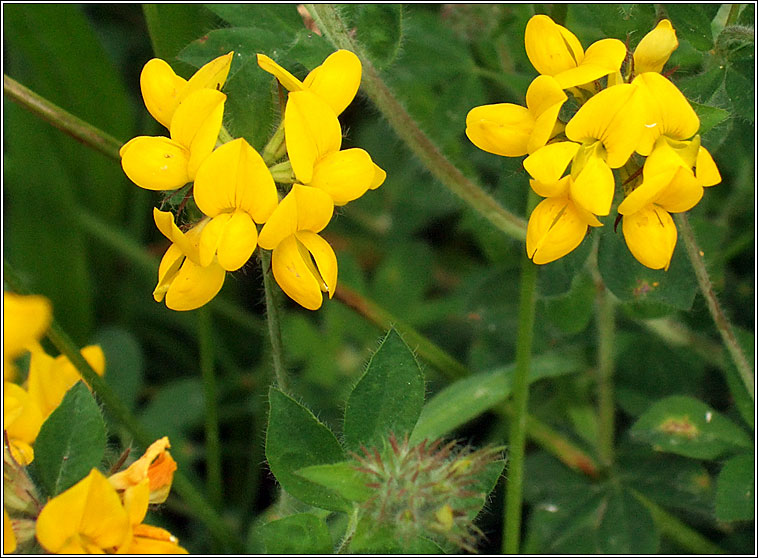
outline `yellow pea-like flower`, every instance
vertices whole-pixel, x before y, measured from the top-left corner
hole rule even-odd
[[[675,31],[671,23],[668,19],[664,19],[659,22],[655,28],[644,36],[635,49],[633,56],[634,64],[634,73],[637,75],[647,72],[655,72],[660,73],[672,53],[678,46],[678,42]]]
[[[139,484],[148,478],[149,494],[149,503],[154,504],[164,502],[168,496],[177,466],[168,449],[170,445],[168,437],[163,437],[152,444],[141,457],[124,470],[111,475],[108,479],[112,486],[118,491],[124,491]]]
[[[677,240],[677,231],[671,215],[664,209],[654,204],[649,204],[638,211],[624,216],[622,222],[622,229],[626,244],[633,256],[641,263],[650,269],[668,269]]]
[[[4,380],[11,380],[15,377],[16,369],[13,360],[20,356],[39,340],[48,328],[52,320],[52,306],[47,298],[37,295],[19,295],[3,291],[3,324]]]

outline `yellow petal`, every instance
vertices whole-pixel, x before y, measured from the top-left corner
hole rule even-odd
[[[575,203],[591,213],[597,215],[608,215],[611,207],[615,188],[615,183],[612,171],[603,159],[594,156],[589,158],[587,162],[579,173],[572,181],[570,187],[570,196]]]
[[[528,222],[526,245],[527,254],[535,264],[544,264],[557,260],[574,250],[584,239],[587,229],[587,224],[576,210],[572,201],[566,197],[557,197],[544,199],[533,211]]]
[[[553,133],[560,110],[567,97],[557,80],[550,76],[540,75],[530,85],[526,94],[526,104],[534,119],[534,126],[530,137],[527,143],[527,153],[532,153],[547,143]]]
[[[128,514],[131,525],[139,525],[144,519],[146,515],[149,502],[149,495],[150,491],[148,478],[144,478],[139,482],[126,488],[122,496],[123,500],[124,506]]]
[[[341,114],[352,101],[356,94],[360,85],[362,69],[361,62],[355,54],[347,50],[339,50],[326,58],[323,64],[311,71],[304,81],[305,87],[325,100],[337,116]]]
[[[664,135],[675,140],[684,140],[692,137],[698,131],[700,124],[699,118],[685,97],[672,82],[660,74],[652,72],[647,72],[634,79],[633,85],[639,87],[643,110],[643,118],[644,130],[637,151],[643,155],[648,155],[651,151],[655,142],[659,136]]]
[[[528,22],[525,31],[525,45],[528,58],[537,71],[541,74],[554,76],[564,71],[575,67],[582,62],[584,55],[582,47],[575,35],[564,27],[557,24],[549,17],[545,15],[535,15]]]
[[[195,254],[196,250],[191,239],[186,234],[181,231],[174,221],[174,217],[172,213],[167,211],[162,211],[155,207],[153,210],[154,221],[157,227],[163,235],[176,245],[183,255],[190,256],[197,261]]]
[[[169,128],[172,117],[180,101],[180,97],[188,82],[176,74],[168,63],[155,57],[146,63],[140,75],[140,85],[143,98],[147,109],[152,116],[165,127]]]
[[[627,246],[634,257],[645,266],[652,269],[668,269],[677,239],[677,231],[673,220],[668,212],[654,205],[649,205],[637,212],[623,217],[622,229]]]
[[[173,190],[181,187],[191,180],[188,175],[188,167],[190,156],[189,150],[178,143],[166,137],[158,137],[140,136],[132,139],[123,146],[120,151],[122,167],[125,173],[134,183],[143,188],[151,190]]]
[[[309,185],[323,190],[329,194],[334,201],[335,205],[343,205],[363,195],[371,185],[374,179],[376,167],[365,150],[356,148],[329,153],[319,160],[314,167],[312,178]]]
[[[319,232],[327,225],[333,213],[334,203],[329,195],[324,191],[318,188],[294,184],[289,194],[284,198],[263,227],[258,239],[258,244],[265,249],[272,250],[282,241],[297,231],[308,230],[314,232]]]
[[[158,282],[153,292],[154,301],[159,302],[163,301],[165,295],[176,276],[180,268],[186,257],[179,247],[174,244],[172,244],[165,253],[159,265]]]
[[[216,143],[222,123],[226,95],[214,89],[200,89],[187,96],[177,109],[171,122],[170,129],[172,140],[188,149],[190,155],[187,167],[187,173],[190,179],[194,179],[197,169],[204,160],[212,151]]]
[[[257,230],[251,217],[243,211],[236,211],[232,213],[220,214],[213,218],[204,228],[201,234],[199,248],[200,264],[206,266],[211,264],[213,256],[217,254],[219,266],[228,271],[235,271],[244,265],[250,258],[257,244]]]
[[[44,418],[40,409],[32,397],[21,387],[11,382],[4,382],[3,393],[3,411],[4,429],[10,441],[20,441],[30,445],[34,442],[43,422]]]
[[[638,75],[647,72],[655,72],[660,73],[663,67],[668,60],[671,54],[678,46],[678,42],[675,31],[668,19],[662,19],[655,28],[643,37],[637,46],[634,52],[634,72]]]
[[[171,282],[165,294],[165,300],[168,308],[178,311],[184,311],[196,309],[206,304],[215,297],[223,285],[226,273],[220,265],[213,263],[206,267],[197,265],[186,258]]]
[[[563,89],[588,83],[618,71],[626,55],[626,45],[617,39],[603,39],[594,43],[585,51],[583,61],[575,68],[570,68],[555,75],[555,79]]]
[[[680,167],[676,166],[671,166],[655,174],[649,173],[645,175],[642,183],[629,194],[625,198],[618,207],[618,213],[622,215],[630,215],[655,202],[660,195],[669,184]]]
[[[321,283],[313,274],[304,260],[296,237],[292,234],[280,242],[272,252],[272,269],[275,279],[284,292],[291,298],[303,307],[312,310],[318,309],[322,305]]]
[[[466,134],[470,141],[479,148],[487,152],[502,156],[515,157],[525,155],[528,151],[527,147],[535,124],[534,117],[527,108],[509,103],[502,103],[475,107],[468,112],[466,119]]]
[[[10,518],[4,507],[3,510],[3,554],[13,553],[16,549],[17,543]]]
[[[118,495],[105,477],[96,469],[92,469],[89,475],[67,490],[47,502],[37,519],[36,528],[36,537],[43,548],[52,553],[84,553],[114,551],[127,542],[131,535],[131,527],[128,515]]]
[[[225,55],[220,56],[201,67],[189,80],[186,88],[183,92],[180,102],[197,90],[202,89],[220,90],[223,86],[229,73],[234,54],[233,51]]]
[[[571,177],[567,175],[558,181],[550,183],[545,183],[532,179],[530,181],[530,185],[534,191],[534,192],[543,197],[558,197],[567,195],[569,190]]]
[[[721,182],[721,175],[711,155],[704,147],[700,147],[697,154],[696,169],[696,176],[701,182],[703,186],[707,187],[715,185]]]
[[[277,206],[278,198],[274,181],[265,163],[257,151],[250,146],[244,138],[238,138],[219,147],[209,155],[197,172],[193,191],[196,204],[203,213],[211,217],[227,212],[238,210],[246,212],[258,223],[265,222]]]
[[[559,181],[564,174],[569,164],[580,148],[580,144],[572,142],[557,142],[545,146],[539,149],[524,159],[523,164],[525,169],[535,180],[544,184],[553,184]]]
[[[565,133],[570,140],[582,143],[589,143],[594,139],[602,142],[607,152],[606,160],[610,168],[622,167],[638,146],[642,132],[642,104],[637,93],[637,88],[630,84],[621,84],[606,89],[595,95],[585,103],[566,125]]]
[[[52,307],[50,302],[47,298],[37,295],[19,295],[4,291],[3,296],[3,349],[6,360],[14,358],[22,354],[29,345],[40,339],[49,326],[52,319]]]
[[[371,190],[376,189],[383,184],[387,176],[385,171],[380,167],[374,163],[374,173],[372,181],[369,187]]]
[[[327,241],[317,234],[309,231],[301,231],[294,234],[296,239],[305,247],[312,257],[317,271],[317,279],[321,279],[320,289],[324,292],[328,293],[330,300],[336,290],[338,270],[337,258],[333,250]]]
[[[694,207],[703,197],[704,191],[700,180],[695,176],[691,170],[683,167],[678,168],[672,179],[666,187],[655,199],[655,204],[661,207],[670,213],[677,213],[687,211]]]
[[[108,479],[112,486],[118,491],[122,491],[137,485],[145,479],[149,481],[149,503],[160,503],[166,500],[177,467],[175,462],[168,451],[170,445],[168,437],[164,436],[150,445],[143,455],[124,470],[111,475]]]
[[[124,550],[128,554],[155,554],[159,555],[176,554],[188,554],[187,550],[178,545],[178,539],[162,528],[144,524],[141,524],[134,527],[132,540],[129,547]]]
[[[271,58],[263,54],[257,54],[257,61],[260,68],[276,77],[283,87],[289,91],[300,91],[306,88],[305,87],[302,82],[285,69],[272,60]]]
[[[290,93],[285,110],[284,125],[287,150],[294,173],[298,180],[304,183],[310,183],[316,161],[329,153],[339,151],[341,144],[341,128],[337,117],[334,112],[324,100],[312,92],[306,90]]]

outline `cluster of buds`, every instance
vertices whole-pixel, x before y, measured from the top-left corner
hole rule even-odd
[[[584,51],[575,35],[545,15],[536,15],[527,24],[525,34],[526,53],[539,74],[526,91],[526,107],[505,103],[475,107],[468,113],[466,135],[477,147],[494,154],[512,157],[528,155],[523,163],[534,191],[545,199],[532,211],[527,228],[526,251],[535,264],[544,264],[561,258],[576,248],[586,236],[589,227],[603,226],[598,217],[610,215],[616,189],[613,169],[618,169],[625,198],[617,207],[626,244],[635,258],[650,269],[668,269],[678,235],[670,214],[690,210],[703,197],[703,188],[720,183],[720,174],[709,152],[700,145],[700,120],[685,97],[669,79],[659,73],[679,43],[670,22],[665,19],[641,40],[632,54],[619,39],[601,39]],[[560,119],[567,98],[567,90],[580,107],[570,118]]]
[[[474,524],[475,516],[487,496],[486,492],[476,490],[477,476],[488,465],[500,459],[500,448],[485,448],[473,451],[468,448],[456,448],[456,440],[443,446],[441,439],[429,444],[426,440],[415,446],[410,446],[407,437],[400,443],[394,435],[389,436],[389,446],[382,450],[361,448],[363,455],[352,454],[358,463],[356,469],[370,477],[371,482],[367,484],[374,494],[361,505],[375,526],[389,528],[397,538],[406,543],[419,536],[438,537],[470,552],[475,552],[475,544],[484,535]]]
[[[342,131],[338,116],[354,99],[361,81],[362,65],[354,53],[340,49],[301,81],[264,54],[257,55],[260,68],[274,75],[289,92],[281,124],[260,154],[244,138],[232,139],[223,127],[225,94],[221,92],[234,58],[233,52],[207,63],[187,81],[176,75],[168,64],[159,58],[148,61],[141,74],[141,90],[148,112],[170,130],[170,137],[133,137],[120,151],[122,167],[129,178],[139,186],[150,190],[175,191],[192,182],[176,212],[181,213],[192,199],[199,219],[189,216],[185,227],[176,226],[174,214],[154,209],[154,219],[158,228],[172,243],[161,261],[157,286],[152,296],[174,310],[192,310],[209,302],[221,289],[227,272],[239,270],[250,259],[256,247],[272,251],[271,261],[274,278],[286,294],[305,308],[316,310],[322,305],[322,291],[333,297],[337,281],[337,259],[329,243],[318,234],[330,222],[335,206],[343,205],[382,185],[386,175],[363,149],[341,149]]]

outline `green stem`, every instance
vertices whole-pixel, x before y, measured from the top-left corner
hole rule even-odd
[[[656,504],[634,489],[630,489],[633,496],[639,500],[650,512],[656,525],[660,530],[662,535],[673,541],[692,554],[706,555],[721,554],[725,554],[725,551],[704,537],[698,532],[688,526]]]
[[[220,144],[224,144],[232,141],[235,139],[229,132],[226,127],[222,125],[219,132],[218,140]]]
[[[212,326],[210,312],[206,306],[198,309],[197,315],[198,321],[198,333],[200,364],[205,404],[205,435],[206,477],[207,493],[210,501],[217,509],[221,509],[222,495],[221,448],[220,443],[216,381],[214,367],[214,345],[212,337]]]
[[[350,515],[348,524],[345,533],[339,546],[336,550],[334,554],[342,554],[347,552],[347,547],[352,539],[357,528],[359,516],[359,507],[355,505]]]
[[[596,294],[597,359],[597,394],[598,414],[597,451],[602,465],[607,468],[613,464],[614,450],[615,412],[613,379],[614,367],[615,309],[615,301],[606,288],[595,264],[594,275]]]
[[[735,336],[733,328],[717,299],[701,252],[698,246],[692,229],[685,213],[677,213],[675,217],[678,227],[685,244],[689,258],[695,272],[701,292],[706,301],[709,311],[727,349],[750,396],[754,401],[754,372]]]
[[[66,356],[107,409],[110,416],[127,430],[141,447],[146,448],[158,437],[145,429],[103,378],[99,376],[81,354],[78,348],[57,322],[53,320],[47,333],[47,337],[62,354]],[[174,472],[173,489],[187,504],[193,515],[203,522],[216,539],[236,552],[245,548],[241,540],[215,511],[181,471]],[[4,281],[14,291],[20,294],[28,294],[28,290],[23,285],[12,265],[4,261]]]
[[[71,136],[77,140],[116,160],[120,158],[119,151],[123,143],[88,123],[82,120],[40,96],[11,78],[4,74],[4,93],[10,98],[40,118]]]
[[[274,180],[281,184],[291,184],[295,182],[296,178],[293,171],[291,163],[288,159],[277,164],[272,165],[269,170]]]
[[[450,161],[421,129],[402,104],[384,82],[361,46],[346,27],[334,5],[328,4],[306,4],[307,9],[323,33],[336,47],[349,50],[355,53],[361,61],[363,69],[363,78],[361,87],[381,112],[397,135],[402,139],[432,174],[446,187],[497,228],[509,236],[524,241],[526,234],[526,224],[524,220],[506,210],[479,185],[471,181]]]
[[[509,444],[509,467],[505,496],[503,550],[504,554],[515,554],[519,553],[522,512],[524,464],[528,402],[528,376],[530,367],[536,308],[536,291],[537,267],[525,254],[522,254],[516,358],[516,367],[514,372],[512,398],[513,418],[510,423]],[[536,196],[530,192],[527,205],[529,213],[535,204]]]
[[[277,129],[264,148],[261,153],[263,159],[267,166],[271,166],[283,155],[282,151],[282,147],[284,144],[284,131],[283,120],[281,121]]]
[[[266,314],[270,341],[271,343],[276,385],[282,390],[287,390],[287,379],[286,370],[284,362],[284,355],[279,318],[279,309],[275,297],[276,286],[271,271],[271,252],[259,248],[259,259],[263,276],[266,306]]]

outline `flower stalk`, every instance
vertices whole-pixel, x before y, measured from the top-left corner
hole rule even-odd
[[[274,293],[275,288],[271,270],[271,252],[264,250],[259,250],[258,254],[264,285],[266,308],[266,316],[272,352],[272,358],[274,366],[275,378],[276,385],[282,390],[286,390],[288,385],[285,365],[284,362],[284,354],[279,317],[279,310]]]

